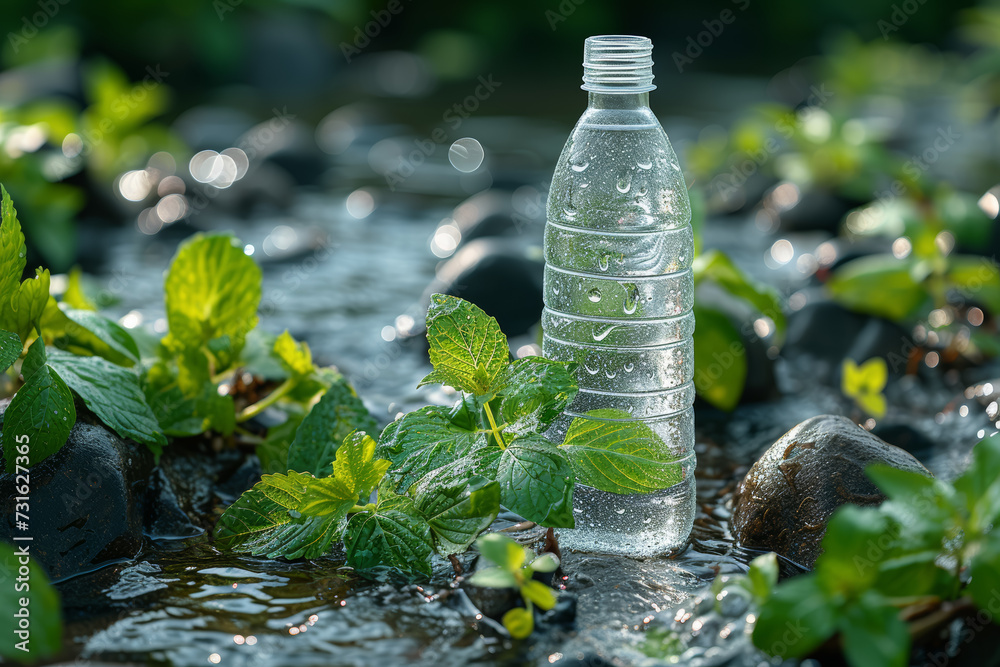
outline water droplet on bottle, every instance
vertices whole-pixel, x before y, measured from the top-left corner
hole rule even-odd
[[[594,330],[593,337],[594,341],[599,342],[604,340],[618,325],[611,325],[602,331]]]
[[[617,373],[613,371],[606,371],[605,374],[608,379],[613,379],[616,377]]]
[[[564,210],[564,214],[567,220],[574,220],[577,215],[577,211],[575,207],[571,206],[567,206]]]
[[[625,508],[621,508],[619,509],[615,509],[615,513],[621,515],[622,515],[626,512]]]
[[[552,288],[553,294],[557,295],[560,293],[560,289],[558,284],[557,283],[553,283]]]
[[[641,197],[642,196],[646,195],[648,190],[646,185],[643,185],[639,188],[638,193]]]
[[[578,183],[579,188],[584,189],[588,187],[589,187],[589,182],[584,182],[586,181]]]
[[[599,261],[599,269],[602,271],[607,271],[609,262],[609,254],[605,253],[600,256]]]
[[[624,313],[630,315],[635,313],[640,299],[639,291],[637,285],[630,283],[621,283],[622,287],[626,290],[626,297],[623,306]]]
[[[641,169],[648,170],[652,168],[652,160],[647,159],[643,158],[637,162],[637,166]]]
[[[631,185],[631,175],[628,171],[619,178],[616,184],[616,187],[619,192],[623,194],[629,192]]]
[[[592,369],[587,363],[584,363],[583,367],[588,373],[592,375],[596,375],[599,371],[600,370],[596,368]]]
[[[624,365],[624,371],[627,373],[631,373],[634,369],[634,364],[630,362],[626,362]]]
[[[588,293],[588,297],[590,301],[596,303],[600,301],[602,297],[600,290],[595,288]]]
[[[572,170],[579,173],[585,171],[589,165],[589,162],[585,161],[580,162],[575,164],[571,163]]]

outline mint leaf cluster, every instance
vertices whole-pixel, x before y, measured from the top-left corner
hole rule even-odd
[[[375,502],[367,502],[384,481],[390,461],[375,458],[376,441],[361,430],[348,435],[336,450],[332,463],[318,475],[289,471],[285,474],[266,475],[224,512],[216,528],[217,543],[223,548],[271,557],[315,558],[327,552],[335,541],[343,541],[348,564],[362,571],[383,566],[414,574],[430,576],[430,557],[434,551],[444,555],[462,552],[497,517],[499,496],[498,484],[474,477],[470,479],[443,476],[414,487],[401,496],[382,487]],[[300,456],[294,443],[289,458]]]
[[[995,434],[976,445],[968,470],[952,483],[885,466],[872,466],[866,472],[890,499],[877,508],[842,507],[831,517],[823,543],[824,553],[818,558],[814,572],[778,584],[772,591],[762,588],[760,598],[764,599],[753,634],[753,643],[764,651],[787,658],[807,656],[838,633],[848,662],[854,667],[903,666],[909,663],[912,633],[907,620],[918,624],[940,609],[944,600],[954,609],[982,609],[993,613],[1000,588],[1000,535],[993,527],[1000,521],[1000,435]],[[788,628],[797,628],[793,642],[789,640]]]
[[[394,463],[389,473],[396,489],[406,489],[426,476],[447,470],[461,471],[499,482],[502,506],[544,527],[573,528],[572,493],[577,482],[611,493],[646,493],[674,485],[682,480],[682,471],[659,437],[648,426],[619,411],[595,410],[571,422],[563,442],[558,446],[543,435],[574,399],[577,389],[573,365],[533,356],[511,361],[507,341],[495,320],[474,305],[455,297],[433,294],[427,317],[427,334],[433,371],[420,384],[441,382],[462,392],[462,398],[451,409],[433,405],[407,414],[385,428],[379,443],[379,453]]]
[[[71,272],[61,301],[49,295],[49,272],[39,267],[32,278],[22,281],[27,252],[21,227],[10,196],[2,190],[0,230],[0,370],[19,374],[24,380],[4,416],[3,451],[8,472],[17,465],[32,466],[58,451],[65,443],[76,420],[78,400],[118,435],[146,444],[158,457],[170,437],[194,436],[209,431],[226,436],[270,406],[278,405],[288,420],[269,430],[257,450],[267,473],[294,470],[317,474],[331,465],[336,447],[355,429],[374,431],[377,426],[349,384],[335,369],[315,366],[308,345],[294,340],[287,331],[276,337],[256,328],[262,281],[260,269],[230,234],[197,234],[180,246],[165,277],[165,303],[169,330],[159,341],[149,333],[142,350],[128,330],[98,313],[83,289],[78,271]],[[234,389],[237,379],[247,373],[278,385],[257,402],[249,404]],[[30,437],[30,454],[18,456],[16,438]],[[245,431],[241,437],[251,441],[255,437]]]
[[[79,399],[106,424],[120,435],[147,444],[157,452],[167,442],[142,392],[138,370],[138,348],[128,332],[116,323],[95,313],[61,304],[49,295],[49,271],[38,267],[33,278],[21,280],[26,264],[26,246],[15,208],[7,191],[1,187],[0,226],[0,363],[6,372],[21,360],[20,371],[25,383],[14,396],[4,415],[3,449],[7,472],[14,471],[18,463],[17,438],[29,437],[31,445],[28,456],[20,458],[20,464],[30,466],[57,452],[65,443],[76,420],[75,398]]]

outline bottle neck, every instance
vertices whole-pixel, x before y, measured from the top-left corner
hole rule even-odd
[[[649,105],[649,92],[621,94],[623,93],[603,93],[590,91],[588,94],[588,106],[592,109],[616,109],[629,110],[648,109]]]

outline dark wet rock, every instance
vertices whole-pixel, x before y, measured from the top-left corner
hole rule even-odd
[[[182,510],[189,518],[192,525],[205,530],[212,530],[216,519],[214,509],[223,503],[229,503],[240,493],[259,479],[260,469],[256,459],[250,460],[241,450],[234,448],[222,448],[217,452],[211,442],[200,437],[175,442],[165,450],[159,465],[160,473],[174,495],[170,504]]]
[[[134,557],[142,547],[142,530],[147,478],[153,466],[153,456],[146,447],[120,438],[102,425],[86,423],[88,416],[79,411],[77,424],[73,428],[65,445],[56,453],[32,467],[30,471],[30,518],[31,552],[52,578],[59,579],[90,570],[110,561]],[[0,540],[9,541],[20,532],[15,530],[16,475],[1,474],[0,482],[0,510],[4,518],[0,523]]]
[[[564,591],[558,594],[556,605],[552,609],[539,614],[539,626],[542,628],[559,628],[567,630],[573,629],[576,623],[577,609],[577,597],[570,593]]]
[[[864,325],[854,339],[845,356],[860,364],[872,358],[879,357],[886,361],[889,377],[900,377],[906,373],[910,352],[914,349],[915,345],[907,330],[893,322],[880,318],[871,317]]]
[[[462,588],[473,605],[485,616],[498,621],[502,619],[504,613],[519,605],[521,597],[518,591],[512,588],[492,588],[477,586],[467,582],[462,583]],[[481,557],[476,560],[473,571],[483,568],[495,567],[492,563]]]
[[[921,463],[904,450],[888,444],[843,416],[821,415],[798,424],[775,442],[752,467],[740,485],[734,500],[732,527],[735,537],[743,545],[772,551],[810,568],[821,551],[820,545],[828,520],[836,508],[846,503],[867,506],[879,505],[885,498],[864,473],[864,468],[871,463],[883,463],[900,469],[931,475]]]
[[[152,474],[148,491],[147,508],[144,524],[144,530],[147,535],[154,538],[185,538],[194,536],[202,533],[204,529],[194,525],[189,517],[182,507],[173,486],[161,467],[157,468]]]
[[[461,234],[462,243],[486,237],[526,235],[540,242],[544,221],[545,203],[541,194],[520,196],[510,192],[494,188],[472,196],[455,207],[451,217]]]
[[[799,310],[791,313],[787,319],[786,339],[782,351],[782,355],[789,358],[806,355],[829,361],[835,368],[844,359],[859,334],[865,326],[869,318],[850,311],[831,301],[823,299],[808,303]]]
[[[515,240],[477,239],[464,246],[439,269],[435,280],[425,294],[426,299],[433,293],[442,293],[460,297],[475,304],[497,319],[501,328],[510,338],[526,333],[538,322],[543,307],[542,292],[544,263],[539,252],[536,256],[530,248]]]
[[[888,443],[905,450],[918,457],[930,456],[935,449],[935,443],[929,436],[907,423],[890,423],[881,421],[871,430],[872,434]]]

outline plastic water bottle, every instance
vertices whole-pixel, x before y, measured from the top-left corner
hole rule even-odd
[[[575,529],[560,531],[561,544],[577,550],[644,557],[664,553],[686,542],[695,514],[693,397],[693,282],[691,268],[694,252],[689,198],[681,167],[664,131],[647,104],[652,89],[652,43],[647,37],[591,36],[585,43],[583,89],[589,91],[589,104],[566,143],[554,173],[548,201],[545,246],[543,353],[548,358],[578,363],[579,394],[549,435],[561,440],[571,420],[600,409],[602,417],[641,422],[658,452],[677,461],[683,475],[681,483],[652,493],[619,495],[577,484],[574,499]]]

